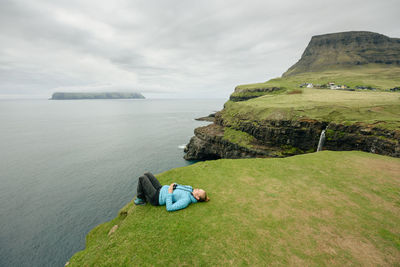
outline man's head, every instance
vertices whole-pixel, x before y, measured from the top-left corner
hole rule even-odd
[[[209,197],[208,199],[206,192],[202,189],[199,189],[195,188],[192,193],[196,200],[200,202],[202,202],[209,201]]]

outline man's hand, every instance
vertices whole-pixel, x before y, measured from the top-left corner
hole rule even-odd
[[[168,191],[169,193],[173,193],[173,191],[174,183],[172,183],[169,187]]]

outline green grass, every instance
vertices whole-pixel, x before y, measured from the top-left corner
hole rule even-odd
[[[225,127],[224,130],[224,135],[223,139],[224,139],[230,142],[246,148],[252,148],[252,142],[253,144],[256,140],[253,136],[244,132],[233,129],[229,127]]]
[[[238,90],[236,89],[234,93],[231,94],[230,99],[232,99],[234,101],[233,99],[242,99],[239,101],[241,101],[262,96],[267,95],[273,95],[282,94],[288,91],[283,87],[279,87],[280,89],[275,91],[269,92],[251,91],[259,88],[252,88],[251,90],[243,89]],[[292,93],[293,89],[291,92]]]
[[[349,124],[359,122],[370,124],[384,128],[391,129],[400,129],[400,94],[391,92],[356,92],[326,89],[326,90],[319,89],[303,88],[301,94],[281,94],[267,95],[246,101],[236,102],[228,101],[225,105],[222,114],[223,118],[227,124],[235,127],[239,120],[247,120],[258,121],[271,119],[284,120],[307,119],[313,119],[338,123]]]
[[[367,64],[369,65],[356,66],[345,68],[336,69],[318,72],[308,72],[290,76],[273,79],[263,83],[248,84],[237,86],[235,91],[242,92],[254,89],[258,89],[274,87],[279,87],[289,89],[298,88],[300,84],[308,82],[308,83],[319,84],[326,84],[330,82],[334,82],[337,84],[344,84],[352,88],[356,86],[370,86],[379,89],[389,89],[400,85],[400,67],[378,64]]]
[[[298,74],[296,75],[272,79],[267,82],[241,85],[237,86],[231,96],[231,97],[242,98],[253,98],[265,95],[279,95],[292,94],[295,92],[299,93],[299,86],[304,83],[310,83],[323,85],[332,82],[339,84],[344,84],[351,88],[355,88],[357,86],[369,86],[378,89],[378,91],[386,91],[391,88],[400,86],[400,67],[372,64],[359,66],[327,70],[319,72],[310,72]],[[256,92],[253,90],[269,88],[272,87],[277,87],[283,89],[272,92]]]
[[[332,265],[396,265],[400,256],[399,240],[400,230],[400,159],[359,152],[330,152],[326,151],[280,159],[258,159],[222,160],[202,162],[186,167],[169,170],[157,176],[164,185],[173,182],[191,185],[205,189],[211,198],[211,202],[194,204],[181,211],[170,213],[164,207],[136,206],[131,202],[122,210],[126,214],[98,226],[88,234],[86,249],[72,256],[69,266],[224,266],[311,265],[315,266]],[[107,235],[114,224],[119,226],[115,233]]]

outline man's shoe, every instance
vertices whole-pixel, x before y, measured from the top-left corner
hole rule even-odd
[[[134,201],[135,205],[145,205],[146,203],[143,199],[139,198],[136,198]]]

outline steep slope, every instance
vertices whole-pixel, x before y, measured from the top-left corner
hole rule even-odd
[[[334,68],[368,64],[373,63],[393,65],[400,65],[400,38],[391,38],[381,34],[363,31],[351,31],[347,32],[336,33],[313,36],[310,42],[304,52],[300,60],[286,71],[282,76],[289,76],[304,72],[317,71]]]

